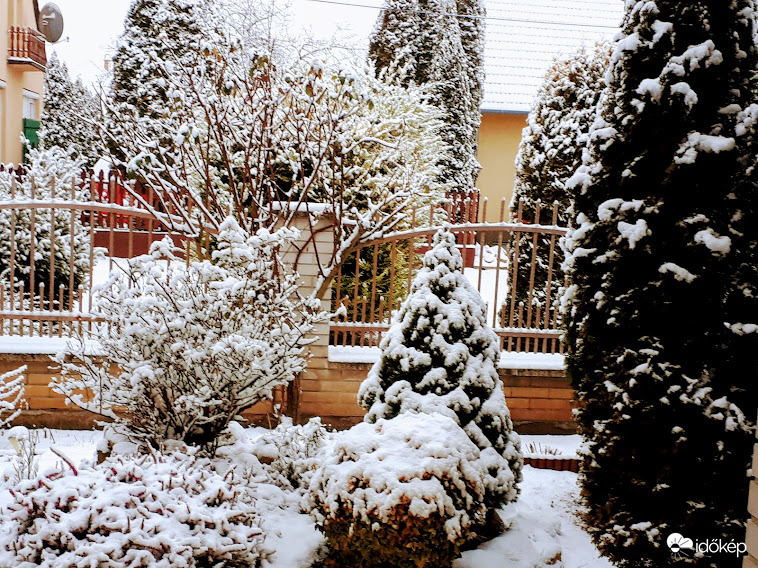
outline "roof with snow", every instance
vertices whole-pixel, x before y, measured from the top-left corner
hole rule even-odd
[[[610,40],[618,31],[624,12],[624,0],[485,0],[487,12],[486,29],[485,64],[486,79],[482,112],[528,112],[539,87],[550,64],[555,57],[572,55],[582,46],[587,46],[604,39]]]

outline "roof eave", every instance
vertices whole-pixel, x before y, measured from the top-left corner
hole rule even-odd
[[[493,108],[481,107],[481,114],[503,114],[524,115],[528,115],[530,111],[524,110],[507,109],[499,108]]]

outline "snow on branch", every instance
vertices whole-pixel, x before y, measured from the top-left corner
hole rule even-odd
[[[324,214],[334,218],[335,246],[332,256],[321,260],[317,296],[326,293],[340,260],[360,244],[398,224],[398,213],[442,200],[447,188],[440,180],[440,164],[447,151],[441,136],[440,112],[428,103],[425,88],[389,85],[374,77],[372,70],[346,70],[323,63],[298,61],[278,67],[270,53],[244,50],[234,38],[217,31],[201,30],[184,44],[198,47],[179,50],[169,37],[148,52],[138,54],[156,87],[154,107],[145,109],[117,88],[106,102],[108,121],[102,126],[117,165],[152,188],[162,202],[176,208],[188,227],[207,226],[215,228],[231,213],[242,229],[252,235],[259,228],[271,229],[291,223],[295,213],[308,201],[323,206],[319,213],[311,210],[311,225]]]

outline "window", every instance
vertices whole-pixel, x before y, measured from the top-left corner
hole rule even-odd
[[[25,91],[23,95],[23,108],[22,112],[23,114],[22,118],[37,120],[37,101],[39,97],[38,95],[30,96],[29,92]]]
[[[38,104],[40,97],[37,93],[25,90],[23,90],[23,135],[29,141],[32,148],[37,148],[39,140],[38,137],[38,132],[40,124],[38,118]],[[22,151],[23,157],[25,159],[27,148],[25,144]]]

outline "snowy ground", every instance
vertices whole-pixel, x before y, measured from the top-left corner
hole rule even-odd
[[[536,568],[546,566],[570,568],[613,568],[609,562],[600,558],[589,537],[578,525],[576,501],[578,497],[577,473],[536,469],[526,465],[519,500],[502,509],[501,516],[509,530],[502,535],[480,546],[477,550],[465,552],[460,560],[456,561],[454,568]]]
[[[599,557],[587,534],[579,526],[576,503],[578,498],[577,474],[565,471],[538,470],[526,465],[519,500],[503,509],[500,514],[509,530],[476,550],[465,552],[455,564],[455,568],[534,568],[546,566],[569,568],[611,568],[610,564]],[[299,512],[296,499],[287,497],[278,487],[266,485],[258,490],[263,501],[278,505],[266,511],[264,517],[270,546],[278,551],[269,568],[290,568],[307,567],[312,553],[322,540],[310,517]],[[92,458],[101,433],[94,431],[78,431],[44,430],[38,446],[40,474],[47,469],[60,466],[60,459],[48,449],[53,445],[75,463]],[[531,444],[554,448],[566,457],[576,455],[580,440],[579,436],[523,436],[524,447]],[[12,473],[12,462],[15,454],[6,436],[0,435],[0,472]],[[9,502],[11,497],[0,474],[0,511]],[[251,437],[261,433],[264,429],[249,429]]]

